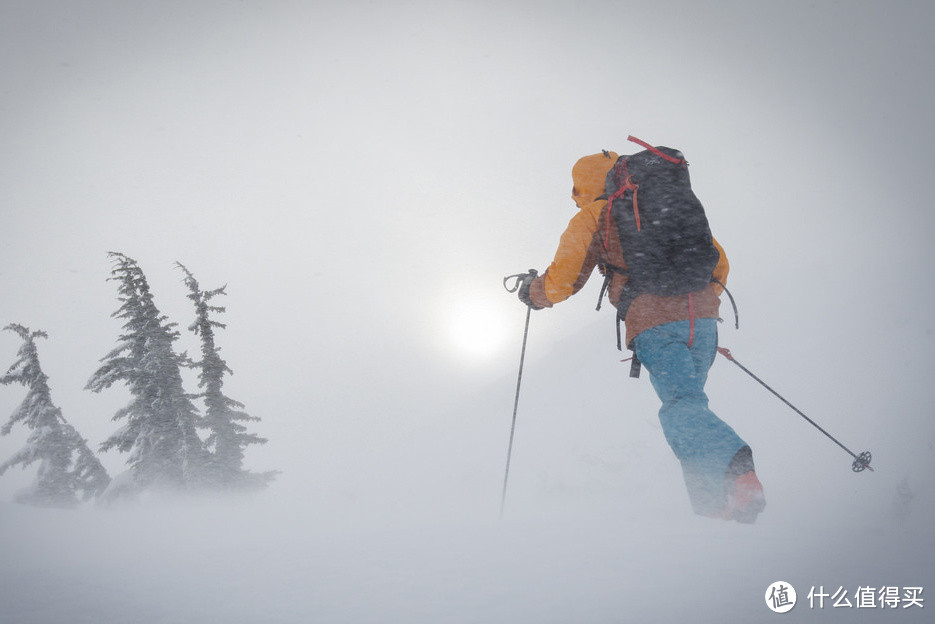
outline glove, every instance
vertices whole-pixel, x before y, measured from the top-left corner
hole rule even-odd
[[[510,293],[517,292],[520,300],[532,309],[542,309],[542,306],[535,305],[531,300],[529,294],[531,283],[538,277],[538,273],[535,269],[531,269],[526,273],[517,274],[505,277],[503,281],[504,288]],[[508,285],[509,280],[513,280],[513,286]]]
[[[526,305],[535,310],[543,309],[542,307],[533,303],[530,297],[530,288],[532,283],[538,276],[537,270],[530,270],[527,274],[522,277],[519,283],[518,292],[518,298]]]

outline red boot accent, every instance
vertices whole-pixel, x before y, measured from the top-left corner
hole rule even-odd
[[[750,471],[736,478],[728,495],[727,507],[725,511],[725,519],[732,519],[745,524],[752,524],[756,519],[757,515],[765,509],[766,503],[763,488],[754,471]]]

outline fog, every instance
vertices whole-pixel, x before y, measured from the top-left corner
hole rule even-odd
[[[218,345],[233,371],[224,392],[262,420],[251,428],[270,442],[247,450],[247,468],[282,471],[268,491],[247,500],[146,500],[134,508],[41,511],[9,502],[35,475],[15,467],[0,480],[0,620],[14,622],[388,622],[718,621],[767,617],[763,594],[772,581],[789,581],[800,593],[791,617],[851,621],[856,609],[808,609],[809,587],[932,586],[935,435],[929,396],[935,303],[930,272],[935,221],[929,198],[934,10],[926,3],[815,3],[445,2],[154,2],[10,2],[0,4],[0,325],[18,323],[50,334],[37,345],[56,405],[94,449],[120,425],[110,418],[130,398],[122,387],[94,395],[82,388],[121,332],[107,251],[125,252],[145,270],[160,310],[183,329],[177,348],[197,352],[197,338],[184,330],[194,317],[176,261],[186,264],[205,288],[228,285]],[[740,307],[740,330],[722,306],[721,345],[853,450],[872,450],[874,472],[852,473],[849,456],[723,358],[710,371],[711,407],[751,444],[768,507],[753,527],[715,522],[692,515],[676,461],[663,438],[649,379],[631,380],[616,346],[612,311],[595,312],[599,279],[566,303],[532,314],[505,514],[499,510],[525,308],[500,285],[504,275],[547,266],[573,210],[570,170],[577,157],[606,148],[625,153],[627,134],[683,150],[715,234],[731,261],[729,286]],[[0,332],[0,368],[13,362],[19,342],[12,332]],[[21,447],[28,432],[18,428],[0,440],[0,462]],[[19,405],[25,390],[0,386],[0,414]],[[126,455],[100,454],[112,477],[126,469]],[[895,621],[920,622],[917,609],[880,610]]]

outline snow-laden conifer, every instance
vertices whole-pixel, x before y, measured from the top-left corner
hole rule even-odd
[[[193,364],[199,372],[199,386],[202,391],[197,397],[202,398],[205,404],[204,427],[209,431],[206,443],[210,456],[208,462],[209,479],[214,486],[221,489],[263,488],[275,477],[276,472],[254,473],[243,469],[243,461],[246,447],[253,444],[265,444],[267,440],[247,431],[247,427],[242,423],[259,422],[259,418],[250,415],[243,411],[244,405],[226,396],[223,391],[224,376],[233,372],[220,355],[220,350],[215,341],[215,328],[224,329],[226,325],[213,319],[212,315],[221,314],[226,311],[225,307],[211,304],[212,299],[220,295],[226,295],[225,286],[208,291],[202,289],[193,274],[181,262],[176,265],[185,273],[185,282],[189,290],[188,298],[193,302],[195,309],[195,319],[189,328],[201,340],[201,360]]]
[[[27,396],[0,430],[0,434],[7,435],[18,422],[31,430],[26,446],[0,465],[0,476],[12,466],[21,465],[25,468],[34,462],[40,462],[34,484],[14,495],[18,502],[44,506],[71,507],[104,491],[110,480],[103,466],[78,433],[64,418],[60,409],[53,403],[47,375],[42,371],[35,342],[36,338],[48,338],[44,331],[33,331],[19,324],[11,324],[3,329],[17,333],[23,340],[16,361],[0,379],[0,384],[7,385],[17,383],[27,387]]]
[[[110,252],[114,267],[109,280],[117,282],[120,307],[111,315],[125,321],[116,347],[101,360],[102,364],[91,377],[86,388],[97,393],[117,383],[124,383],[132,394],[129,404],[116,412],[113,419],[126,421],[123,426],[102,443],[101,451],[116,449],[129,455],[129,487],[126,479],[120,479],[121,489],[137,490],[152,488],[196,488],[204,485],[207,453],[197,431],[200,421],[198,410],[184,390],[181,370],[187,365],[187,356],[176,352],[173,346],[179,335],[172,323],[157,309],[145,275],[135,260],[121,253]]]

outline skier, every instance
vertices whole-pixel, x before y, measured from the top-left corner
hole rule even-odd
[[[605,151],[578,159],[572,170],[572,197],[579,210],[564,231],[552,263],[542,275],[527,274],[518,289],[520,300],[533,309],[549,308],[579,291],[597,266],[604,275],[608,298],[619,309],[626,326],[626,345],[634,350],[635,360],[647,368],[652,384],[662,403],[659,415],[666,440],[680,461],[692,508],[700,515],[752,523],[765,506],[764,492],[755,472],[751,449],[733,430],[710,410],[704,386],[716,353],[719,303],[729,267],[723,248],[710,237],[719,255],[709,283],[700,290],[687,295],[665,296],[645,292],[636,295],[628,305],[621,301],[633,297],[624,293],[628,278],[619,228],[611,226],[611,209],[604,184],[619,155]],[[660,148],[646,147],[658,154]]]

